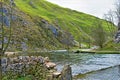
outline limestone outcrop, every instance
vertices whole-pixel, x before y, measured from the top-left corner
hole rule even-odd
[[[120,31],[119,29],[115,36],[115,42],[118,43],[120,42]]]

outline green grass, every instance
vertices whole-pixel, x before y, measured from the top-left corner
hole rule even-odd
[[[101,50],[100,48],[100,51],[116,51],[120,52],[120,44],[118,43],[116,43],[112,41],[108,41],[104,46]]]
[[[16,6],[13,10],[18,17],[16,21],[15,20],[12,26],[12,40],[14,40],[14,41],[19,43],[11,45],[10,44],[10,48],[8,48],[9,51],[21,51],[21,42],[25,42],[28,46],[29,50],[34,50],[53,49],[63,49],[67,46],[64,44],[63,44],[60,42],[61,36],[55,37],[54,36],[51,30],[48,30],[42,27],[48,26],[41,22],[44,20],[50,25],[54,26],[54,27],[59,29],[60,35],[62,34],[63,36],[64,32],[70,32],[73,36],[76,41],[81,43],[87,45],[91,42],[95,41],[94,40],[91,34],[93,34],[92,29],[97,26],[94,25],[95,21],[102,21],[102,26],[103,24],[104,29],[109,36],[109,29],[105,20],[101,19],[98,18],[91,15],[80,12],[66,8],[61,7],[55,4],[48,2],[45,0],[14,0],[16,5]],[[23,23],[24,21],[28,23],[24,27]],[[28,39],[28,41],[24,40],[24,38]],[[16,50],[16,45],[18,49]],[[4,31],[7,32],[9,31]],[[7,34],[9,34],[8,32]]]
[[[25,76],[27,77],[23,77],[16,79],[19,80],[32,80],[30,76]]]
[[[120,51],[96,51],[96,54],[120,54]]]
[[[73,34],[76,40],[79,40],[79,37],[87,38],[91,38],[90,34],[91,32],[92,27],[93,29],[93,23],[97,20],[102,21],[103,23],[104,28],[107,32],[108,31],[108,27],[107,26],[106,21],[103,20],[93,16],[80,12],[74,10],[66,9],[68,8],[63,8],[59,6],[46,1],[46,0],[19,0],[15,0],[15,2],[18,8],[28,14],[32,16],[32,17],[37,16],[38,16],[45,19],[50,23],[55,25],[56,24],[60,26],[63,30],[67,30]],[[30,1],[33,3],[31,4],[30,5]]]

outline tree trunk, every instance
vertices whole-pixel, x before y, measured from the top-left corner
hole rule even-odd
[[[2,50],[0,50],[0,79],[2,79]]]

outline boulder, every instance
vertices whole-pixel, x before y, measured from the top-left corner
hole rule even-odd
[[[53,78],[58,78],[61,74],[61,72],[53,72]]]
[[[49,58],[47,57],[45,57],[44,60],[45,64],[47,62],[50,62]]]
[[[6,57],[7,56],[11,56],[15,54],[15,52],[5,52]]]
[[[45,65],[48,69],[51,69],[55,67],[57,65],[55,63],[51,62],[46,62]]]
[[[115,40],[113,40],[117,43],[119,43],[120,41],[120,31],[119,29],[115,36]]]

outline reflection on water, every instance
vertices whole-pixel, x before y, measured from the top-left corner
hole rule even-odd
[[[57,67],[59,71],[62,69],[63,65],[68,64],[70,64],[72,68],[73,77],[75,75],[76,75],[80,74],[77,80],[120,80],[120,66],[118,66],[116,65],[120,65],[120,55],[118,54],[86,54],[88,53],[82,54],[66,54],[58,53],[54,53],[49,56],[52,60],[53,61],[57,64],[59,65]],[[113,67],[115,66],[117,66],[117,67]]]

